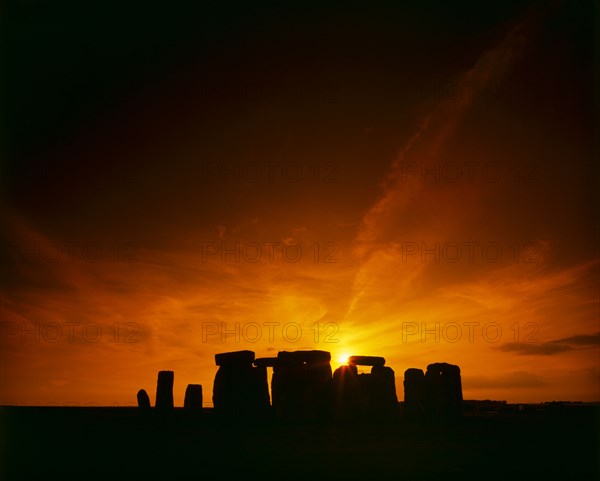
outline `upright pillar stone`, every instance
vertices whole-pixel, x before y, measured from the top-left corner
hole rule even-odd
[[[359,391],[357,367],[354,365],[343,365],[336,369],[333,375],[334,409],[336,418],[346,419],[353,418],[357,416],[359,412]]]
[[[427,416],[433,419],[445,420],[459,418],[462,414],[462,386],[460,373],[460,369],[458,366],[446,363],[435,363],[427,366],[427,371],[425,375],[425,406]]]
[[[141,409],[147,410],[151,408],[150,398],[149,397],[147,393],[144,389],[140,389],[137,394],[137,399],[138,407]]]
[[[173,398],[174,371],[160,371],[158,375],[156,397],[155,407],[159,409],[171,409],[174,407]]]
[[[213,393],[213,402],[216,413],[231,418],[248,418],[266,415],[269,409],[269,399],[266,367],[261,365],[254,367],[255,355],[253,351],[237,351],[235,352],[223,353],[215,355],[215,362],[219,367],[215,377]]]
[[[398,413],[398,402],[395,383],[395,373],[391,367],[382,365],[374,365],[371,370],[371,407],[375,416],[389,416]]]
[[[202,413],[203,401],[203,396],[202,385],[196,384],[188,384],[185,394],[184,403],[184,408],[197,411]]]
[[[398,401],[396,393],[394,370],[385,365],[385,358],[377,356],[350,356],[348,360],[348,366],[341,366],[334,374],[334,385],[336,396],[336,406],[338,417],[388,417],[398,412]],[[358,374],[357,366],[371,366],[371,372]]]
[[[294,420],[311,420],[329,418],[332,413],[332,375],[330,363],[331,356],[330,352],[315,350],[311,351],[278,352],[277,362],[274,367],[272,386],[273,396],[273,404],[276,414],[281,417]]]
[[[414,368],[410,368],[405,371],[403,384],[404,388],[404,416],[409,419],[419,419],[423,417],[425,406],[425,373],[420,369]]]

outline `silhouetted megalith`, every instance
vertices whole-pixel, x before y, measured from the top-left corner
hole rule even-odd
[[[357,416],[359,412],[359,395],[358,374],[356,366],[350,365],[343,365],[336,369],[333,374],[333,381],[334,410],[337,418],[351,418]]]
[[[335,371],[333,381],[335,397],[336,416],[341,417],[388,417],[398,412],[398,401],[396,393],[395,376],[393,369],[385,365],[385,358],[377,356],[349,356],[347,366],[342,366]],[[358,366],[371,366],[371,372],[358,374]]]
[[[155,407],[161,409],[171,409],[174,407],[173,398],[174,371],[160,371],[158,375],[156,397]]]
[[[446,363],[435,363],[427,366],[427,371],[425,375],[425,386],[424,391],[426,413],[430,418],[437,419],[454,419],[462,416],[462,386],[460,373],[460,369],[458,366]]]
[[[215,376],[213,392],[213,401],[215,413],[233,418],[247,418],[267,414],[269,406],[268,382],[265,366],[253,367],[255,356],[253,351],[238,351],[215,355],[215,361],[219,368]]]
[[[255,352],[247,350],[241,350],[243,351],[238,351],[216,354],[215,357],[215,361],[217,366],[231,365],[244,364],[252,364],[255,359]]]
[[[304,363],[309,363],[313,364],[318,363],[329,363],[331,359],[331,353],[327,351],[317,350],[300,350],[298,351],[280,351],[277,356],[278,362],[283,363],[299,364]]]
[[[376,415],[386,415],[394,413],[398,407],[398,402],[395,383],[395,374],[392,368],[382,365],[376,365],[372,367],[371,374],[371,408]]]
[[[348,364],[358,366],[385,366],[385,358],[381,357],[373,356],[350,356],[348,359]]]
[[[137,399],[138,407],[142,409],[150,409],[151,407],[150,399],[147,393],[144,389],[140,389],[137,394]]]
[[[251,408],[252,412],[261,415],[265,415],[269,412],[270,406],[270,398],[267,373],[267,366],[257,366],[252,368],[252,372],[253,380],[251,384],[251,394],[250,401],[252,404]]]
[[[188,409],[192,409],[201,411],[203,406],[203,396],[202,385],[196,384],[188,384],[185,394],[184,401],[184,408]]]
[[[309,351],[279,352],[272,379],[272,385],[273,405],[276,415],[289,419],[317,419],[330,417],[332,413],[333,392],[332,387],[332,375],[330,363],[331,355],[328,351],[313,350]]]
[[[258,367],[271,367],[273,368],[277,362],[277,358],[275,357],[267,357],[263,358],[258,358],[254,360],[253,364]]]
[[[404,414],[407,418],[416,419],[421,418],[424,413],[425,399],[425,373],[420,369],[414,368],[410,368],[405,371],[403,384],[404,388]]]

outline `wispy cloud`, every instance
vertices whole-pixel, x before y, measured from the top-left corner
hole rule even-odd
[[[542,343],[508,343],[498,347],[498,350],[506,352],[512,352],[525,355],[535,355],[548,356],[575,350],[593,347],[600,348],[600,331],[599,333],[587,335],[585,334],[573,336]]]

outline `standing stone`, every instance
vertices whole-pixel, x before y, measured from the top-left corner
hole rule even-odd
[[[359,411],[359,394],[358,375],[356,366],[350,365],[343,365],[336,369],[333,375],[334,407],[336,417],[344,419],[352,418],[358,415]]]
[[[324,360],[321,359],[316,361],[307,361],[305,364],[304,407],[304,416],[309,419],[329,419],[333,413],[333,397],[332,370],[328,359]]]
[[[202,385],[196,384],[188,384],[185,394],[184,403],[184,409],[191,409],[199,411],[197,412],[202,412],[203,402],[203,396]]]
[[[404,372],[404,416],[410,419],[419,419],[423,416],[425,407],[425,385],[425,374],[421,369],[409,368]]]
[[[250,409],[252,413],[261,416],[267,416],[270,410],[270,397],[268,383],[267,370],[267,366],[254,366],[252,370],[249,395]]]
[[[138,407],[145,410],[151,408],[150,399],[147,393],[144,389],[140,389],[137,394],[137,397]]]
[[[219,368],[215,376],[213,392],[213,401],[215,413],[231,419],[236,418],[242,419],[266,415],[269,409],[269,398],[266,366],[261,365],[254,367],[255,355],[253,351],[236,351],[238,352],[223,353],[215,355],[215,361]]]
[[[371,408],[374,415],[379,416],[387,416],[394,415],[398,409],[398,402],[395,383],[395,373],[390,367],[382,365],[373,365],[371,372]]]
[[[333,376],[336,416],[341,418],[362,417],[370,418],[377,417],[388,417],[394,415],[398,412],[398,401],[396,393],[394,370],[385,365],[385,358],[376,356],[349,356],[348,365],[339,367]],[[371,372],[358,374],[357,366],[371,366]]]
[[[426,413],[429,418],[443,420],[459,418],[462,414],[462,388],[460,370],[458,366],[446,363],[435,363],[427,366],[427,371],[425,375],[425,403]]]
[[[160,371],[158,375],[155,407],[159,409],[171,409],[174,407],[173,398],[174,371]]]
[[[273,404],[276,416],[289,419],[296,419],[302,417],[302,411],[304,384],[304,363],[301,357],[295,352],[289,352],[283,351],[278,353],[278,361],[274,368],[272,384],[273,396]]]
[[[333,399],[331,366],[330,365],[331,354],[326,351],[314,350],[289,352],[283,351],[278,353],[278,360],[274,368],[272,385],[273,397],[273,405],[276,415],[287,419],[298,420],[308,420],[323,419],[331,416]]]
[[[369,416],[372,412],[372,377],[371,373],[362,373],[358,375],[359,401],[359,410],[361,416]]]

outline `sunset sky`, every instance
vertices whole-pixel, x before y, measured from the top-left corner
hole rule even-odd
[[[282,350],[319,349],[330,350],[334,369],[344,355],[382,355],[395,372],[400,401],[404,370],[444,361],[461,366],[464,398],[533,402],[557,400],[600,401],[600,354],[597,124],[595,118],[598,63],[592,2],[331,2],[317,6],[272,3],[232,8],[204,6],[202,2],[136,3],[86,2],[57,6],[54,2],[22,1],[4,9],[5,55],[2,132],[2,217],[4,224],[1,257],[0,404],[68,404],[125,405],[134,403],[137,390],[145,387],[153,403],[158,370],[175,370],[175,404],[181,407],[187,383],[203,384],[205,402],[211,402],[215,353],[251,349],[261,358]]]

